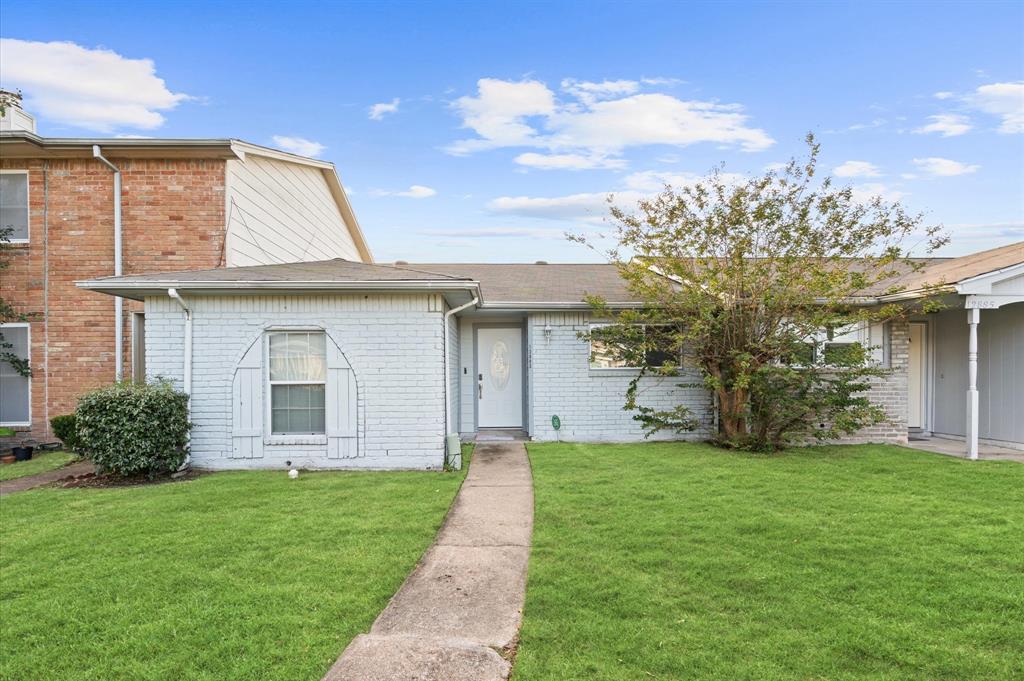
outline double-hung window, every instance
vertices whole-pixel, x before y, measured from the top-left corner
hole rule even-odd
[[[0,170],[0,229],[6,233],[8,240],[12,243],[28,243],[29,237],[28,171],[6,170]]]
[[[275,435],[325,434],[325,395],[327,371],[325,333],[316,331],[283,331],[270,333],[268,337],[268,374],[270,401],[271,433]]]
[[[30,402],[31,392],[31,384],[30,377],[22,375],[10,359],[29,361],[30,357],[30,327],[27,323],[0,324],[0,426],[27,426],[31,424]]]

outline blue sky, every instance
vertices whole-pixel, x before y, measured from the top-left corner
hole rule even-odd
[[[593,260],[597,256],[563,238],[566,231],[600,230],[608,191],[625,204],[654,191],[662,181],[685,182],[721,162],[734,174],[754,173],[803,152],[802,137],[813,130],[823,144],[822,164],[865,193],[897,198],[950,228],[955,241],[943,254],[959,254],[1024,239],[1024,3],[917,3],[382,3],[65,3],[7,0],[0,7],[0,85],[22,88],[44,136],[120,135],[233,138],[316,153],[336,164],[378,260],[469,261]]]

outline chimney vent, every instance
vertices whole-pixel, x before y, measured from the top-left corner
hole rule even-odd
[[[537,265],[545,265],[550,264],[546,261],[542,260],[538,260],[534,263]]]
[[[0,107],[4,112],[0,116],[0,131],[24,131],[36,133],[36,126],[34,117],[22,109],[22,93],[0,89]]]
[[[396,260],[394,263],[395,266],[402,266],[410,264],[406,261],[402,260]]]

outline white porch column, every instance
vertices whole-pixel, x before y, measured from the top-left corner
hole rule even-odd
[[[967,309],[968,314],[969,334],[968,361],[969,381],[966,396],[966,440],[968,457],[973,460],[978,460],[979,397],[977,386],[978,356],[978,339],[977,332],[980,319],[980,308]]]

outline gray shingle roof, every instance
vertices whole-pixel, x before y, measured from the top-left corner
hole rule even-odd
[[[286,282],[295,281],[318,282],[343,282],[356,281],[377,282],[400,281],[435,281],[458,280],[460,277],[434,272],[420,271],[414,267],[398,268],[390,265],[370,264],[339,259],[323,261],[238,267],[155,273],[102,278],[94,281],[128,283],[167,282]]]
[[[396,266],[441,273],[455,277],[472,279],[479,282],[485,299],[489,303],[570,303],[583,302],[586,296],[599,296],[610,302],[636,302],[636,297],[628,291],[615,266],[608,264],[477,264],[459,263],[431,264],[415,263]]]
[[[222,289],[236,282],[243,286],[247,281],[255,288],[294,283],[290,288],[316,289],[318,283],[329,289],[353,283],[352,288],[375,284],[412,287],[465,289],[474,287],[477,281],[484,301],[488,305],[520,306],[582,303],[587,296],[598,296],[610,303],[641,303],[629,290],[613,264],[505,264],[475,263],[371,264],[335,259],[327,261],[160,273],[102,278],[83,283],[83,287],[120,295],[131,295],[126,290],[137,291],[151,284],[154,289],[165,287],[201,288],[205,282]],[[939,283],[950,284],[1024,262],[1024,241],[1014,244],[957,258],[927,260],[926,266],[866,291],[864,295],[880,295],[895,283],[909,293]]]

